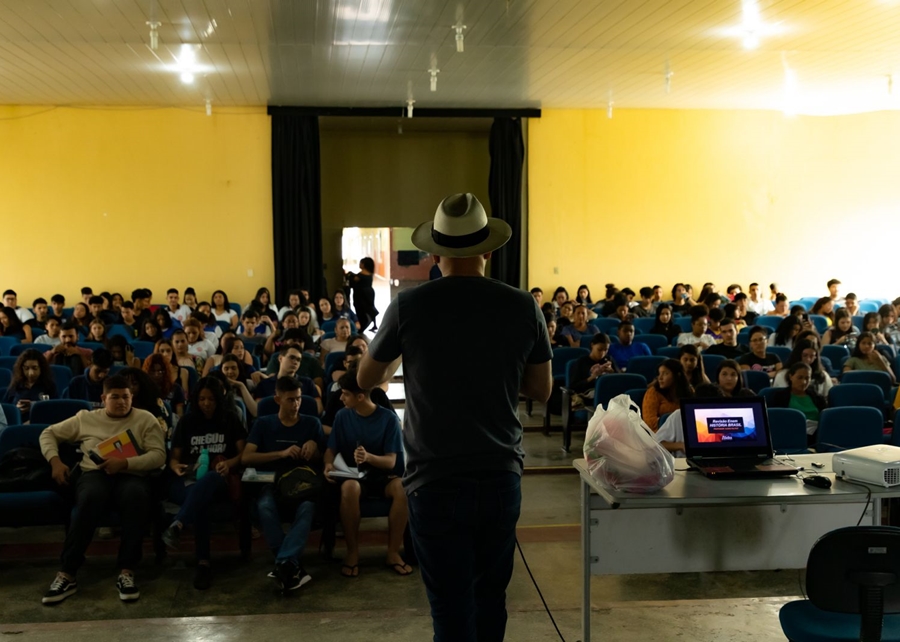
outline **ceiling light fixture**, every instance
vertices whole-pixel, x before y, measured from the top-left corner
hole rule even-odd
[[[212,104],[210,99],[206,99],[205,104],[206,115],[208,116],[212,116]]]
[[[159,36],[158,29],[161,25],[161,22],[153,20],[154,21],[147,21],[146,23],[150,28],[150,49],[157,52],[159,45]]]
[[[608,119],[613,119],[613,110],[614,102],[612,99],[612,91],[609,92],[607,107],[607,115]]]
[[[668,94],[671,92],[671,82],[675,72],[671,71],[671,70],[669,61],[666,61],[664,75],[665,92]]]
[[[410,97],[406,102],[406,109],[407,118],[413,119],[413,115],[414,105],[416,101]]]
[[[456,49],[458,53],[464,53],[464,32],[467,28],[467,25],[458,24],[451,27],[455,31],[455,35]]]
[[[745,49],[752,50],[758,48],[760,43],[760,39],[759,34],[761,25],[761,21],[758,4],[756,0],[742,0],[742,19],[743,45]]]
[[[184,72],[180,74],[181,83],[188,84],[193,84],[195,77],[193,73],[188,72]]]
[[[430,79],[430,92],[436,92],[437,88],[437,76],[440,72],[440,70],[433,67],[429,69]]]

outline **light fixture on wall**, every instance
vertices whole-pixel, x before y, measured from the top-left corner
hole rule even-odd
[[[212,104],[210,99],[206,99],[205,104],[206,115],[208,116],[212,116],[213,111],[212,110]]]
[[[669,61],[667,60],[665,65],[664,76],[664,81],[665,91],[667,94],[671,93],[672,76],[673,78],[674,73],[671,69]]]
[[[607,109],[607,115],[608,119],[613,119],[613,110],[614,102],[612,98],[612,91],[610,91],[608,96]]]
[[[464,32],[467,28],[467,25],[458,24],[451,27],[455,32],[456,51],[459,53],[464,53]]]
[[[743,34],[742,44],[745,49],[750,50],[758,48],[760,43],[760,36],[759,36],[761,21],[759,10],[756,0],[742,0],[742,23],[741,27]]]
[[[185,84],[193,84],[195,80],[195,74],[203,70],[198,66],[196,51],[199,45],[181,44],[179,54],[176,58],[176,63],[174,68],[179,74],[181,82]]]
[[[436,92],[437,88],[437,76],[440,72],[440,70],[433,67],[429,69],[430,79],[430,92]]]
[[[149,36],[150,42],[150,49],[157,52],[159,45],[159,36],[158,29],[161,25],[161,22],[154,20],[145,22],[150,28],[150,32]]]
[[[414,108],[415,100],[410,97],[406,102],[406,112],[407,118],[413,118],[413,112]]]

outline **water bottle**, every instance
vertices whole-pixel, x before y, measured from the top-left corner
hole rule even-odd
[[[209,456],[209,452],[208,448],[202,448],[200,454],[198,461],[199,465],[196,475],[197,480],[201,479],[208,471],[210,462]]]

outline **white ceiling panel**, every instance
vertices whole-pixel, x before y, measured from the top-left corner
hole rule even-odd
[[[217,106],[258,105],[403,106],[410,95],[419,107],[574,107],[605,108],[611,97],[615,107],[782,109],[788,102],[800,113],[835,113],[900,108],[900,0],[466,0],[0,0],[0,103],[78,105],[202,105],[207,99]],[[762,34],[757,50],[743,48],[741,26],[747,4],[758,7]],[[196,45],[194,83],[182,84],[177,63],[184,45]],[[465,25],[465,52],[456,53],[454,24]],[[150,50],[150,20],[160,21],[158,50]],[[429,70],[439,68],[437,92],[429,91]],[[796,76],[796,91],[786,89],[786,71]],[[666,91],[665,70],[672,72],[670,93]],[[898,77],[897,97],[890,90],[894,74]]]

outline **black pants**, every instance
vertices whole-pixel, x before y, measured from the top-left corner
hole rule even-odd
[[[149,522],[151,502],[151,490],[148,478],[125,473],[109,475],[101,471],[87,471],[77,477],[75,491],[75,507],[65,541],[61,558],[61,570],[74,577],[84,561],[84,555],[93,538],[95,530],[102,516],[113,507],[117,511],[121,522],[121,540],[117,563],[118,568],[135,569],[142,556],[143,536]]]

